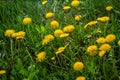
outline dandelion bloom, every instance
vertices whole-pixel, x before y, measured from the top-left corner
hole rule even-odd
[[[79,76],[75,79],[78,80],[85,80],[87,79],[83,76]]]
[[[102,33],[102,31],[100,30],[96,31],[99,33]]]
[[[49,39],[43,39],[42,41],[42,45],[48,44],[50,42]]]
[[[93,35],[88,35],[87,38],[91,38],[92,36]]]
[[[102,44],[99,49],[102,51],[109,51],[111,48],[112,47],[108,44]]]
[[[47,44],[54,39],[54,36],[50,34],[48,35],[46,35],[42,42],[42,46],[43,45]]]
[[[118,44],[120,47],[120,41],[119,39]]]
[[[49,39],[51,42],[54,38],[54,36],[50,34],[48,35],[47,36],[46,34],[45,39]]]
[[[51,60],[55,60],[55,57],[52,57]]]
[[[64,10],[68,10],[72,7],[68,6],[64,6],[63,8]]]
[[[23,31],[18,31],[20,32],[13,33],[12,36],[14,38],[19,39],[23,39],[24,38],[26,33]]]
[[[40,61],[44,60],[46,55],[46,51],[45,53],[44,51],[37,54],[37,60]]]
[[[106,39],[102,37],[99,38],[95,41],[98,43],[105,43],[106,41]]]
[[[63,33],[63,31],[59,29],[58,29],[54,31],[54,35],[58,37]]]
[[[60,54],[60,53],[64,52],[65,48],[69,45],[68,44],[63,47],[59,47],[57,51],[56,50],[56,54]]]
[[[56,54],[58,54],[62,53],[65,49],[65,47],[61,47],[57,49],[59,50],[56,51]]]
[[[54,13],[50,12],[46,14],[45,17],[48,18],[52,18],[54,15]]]
[[[12,35],[15,31],[13,29],[9,29],[5,31],[5,36],[9,37],[13,36]]]
[[[0,75],[5,74],[7,72],[4,70],[0,70]]]
[[[45,5],[47,2],[48,1],[42,1],[42,5]]]
[[[52,22],[50,23],[52,28],[56,29],[57,27],[58,29],[59,23],[59,22],[55,20],[52,20],[54,21],[50,21]]]
[[[82,16],[80,15],[76,15],[75,18],[76,21],[80,21]]]
[[[16,39],[23,39],[24,38],[26,33],[23,31],[19,31],[17,34],[17,35]]]
[[[85,29],[90,26],[97,24],[97,21],[91,21],[87,23],[84,27]]]
[[[67,25],[69,26],[65,26],[63,29],[63,32],[71,32],[76,28],[72,25]]]
[[[84,68],[84,64],[81,62],[75,62],[73,66],[74,70],[78,71],[83,69]]]
[[[93,56],[94,55],[97,53],[97,46],[96,45],[92,45],[87,48],[87,53],[88,51],[89,55]]]
[[[60,36],[60,38],[64,38],[69,36],[69,33],[62,33]]]
[[[105,22],[110,20],[110,18],[106,16],[102,17],[97,18],[98,21]]]
[[[100,51],[99,54],[100,57],[103,57],[105,55],[106,51]]]
[[[26,25],[30,23],[31,23],[32,19],[28,17],[23,19],[23,24]]]
[[[117,37],[113,34],[108,34],[110,35],[107,35],[105,39],[106,39],[107,42],[111,42],[115,40],[116,38]]]
[[[111,6],[107,6],[106,9],[108,11],[110,11],[114,8]]]
[[[78,6],[80,3],[78,0],[75,0],[71,2],[71,5],[74,7]]]

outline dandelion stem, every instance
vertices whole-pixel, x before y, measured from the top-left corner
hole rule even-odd
[[[13,54],[14,56],[13,51],[13,41],[11,37],[10,39],[10,48],[12,56],[12,60],[13,58]]]
[[[34,62],[34,61],[32,57],[26,47],[26,51],[30,58],[32,62],[33,64]]]

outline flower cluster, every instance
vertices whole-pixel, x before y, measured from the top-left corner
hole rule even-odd
[[[5,36],[10,37],[17,39],[23,39],[25,36],[25,32],[23,31],[15,32],[15,30],[11,30],[13,29],[9,30],[6,30],[5,35]]]
[[[100,50],[99,53],[100,58],[101,57],[105,55],[105,53],[111,49],[111,45],[107,43],[113,42],[116,38],[117,37],[113,34],[108,34],[105,38],[103,37],[98,38],[96,41],[98,43],[102,43],[102,44],[99,49]]]

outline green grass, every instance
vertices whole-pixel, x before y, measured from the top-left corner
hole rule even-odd
[[[71,7],[71,9],[67,12],[63,11],[63,6],[67,5],[71,6],[71,1],[73,0],[48,0],[48,2],[45,6],[41,4],[42,0],[29,0],[24,1],[22,0],[12,0],[8,1],[3,0],[1,1],[0,2],[0,34],[0,70],[6,70],[6,74],[0,75],[0,79],[3,80],[74,80],[79,76],[85,76],[87,80],[119,80],[120,78],[120,66],[119,68],[120,61],[119,57],[120,47],[117,43],[120,38],[120,26],[119,28],[120,22],[120,7],[119,5],[120,1],[118,0],[102,0],[104,1],[96,0],[80,0],[80,5],[78,6],[82,9],[78,12],[75,7]],[[53,30],[50,26],[50,19],[46,19],[44,15],[48,12],[52,12],[56,15],[54,15],[54,19],[58,21],[60,24],[59,28],[63,29],[64,26],[71,24],[75,26],[75,31],[71,32],[69,37],[62,39],[55,37],[53,41],[48,44],[43,46],[42,43],[42,39],[43,41],[45,35],[50,34],[54,34]],[[86,51],[87,47],[91,45],[96,45],[100,46],[100,45],[96,43],[96,39],[100,37],[107,37],[105,36],[109,34],[114,34],[116,37],[115,41],[110,43],[111,47],[112,46],[111,50],[106,53],[103,57],[99,57],[98,54],[94,56],[90,56]],[[9,37],[4,36],[6,29],[14,29],[16,32],[21,31],[25,31],[26,35],[24,39],[17,40]],[[101,16],[109,16],[110,20],[109,21],[104,23],[100,22],[97,24],[86,29],[83,28],[85,24],[86,24],[91,21],[95,20],[99,17],[103,17]],[[74,71],[73,66],[76,61],[81,61],[83,62],[85,66],[83,70],[84,71]],[[42,51],[46,51],[47,54],[45,59],[41,62],[36,61],[36,55]],[[58,48],[63,46],[67,44],[69,44],[63,53],[56,55],[55,53]],[[32,22],[28,25],[24,25],[22,22],[25,17],[29,17],[32,18]],[[78,14],[82,14],[82,18],[80,22],[76,22],[73,17]],[[109,12],[105,10],[106,6],[110,6],[108,5],[113,6],[113,10]],[[54,55],[56,59],[55,61],[50,60]],[[98,29],[102,31],[102,33],[97,33]],[[88,38],[89,35],[92,35],[92,37]]]

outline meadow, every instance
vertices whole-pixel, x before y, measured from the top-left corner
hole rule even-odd
[[[0,80],[120,80],[120,65],[119,67],[120,61],[120,5],[119,7],[120,0],[0,0]]]

